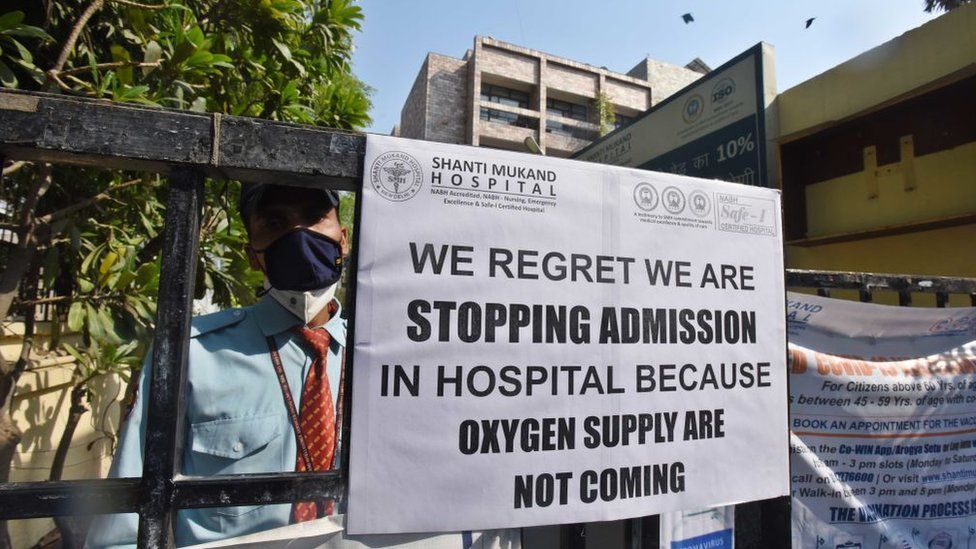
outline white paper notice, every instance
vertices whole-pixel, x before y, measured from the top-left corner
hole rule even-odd
[[[789,493],[783,265],[778,191],[531,155],[370,135],[366,149],[357,293],[348,529],[353,534],[468,530],[608,520],[776,497]]]

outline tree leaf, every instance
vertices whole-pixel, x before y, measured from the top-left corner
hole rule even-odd
[[[90,335],[93,340],[99,340],[104,339],[104,330],[99,320],[97,312],[89,303],[85,303],[84,307],[86,324]]]
[[[94,289],[94,284],[90,281],[86,279],[79,277],[76,281],[79,291],[86,294],[91,293]]]
[[[140,266],[137,270],[135,284],[140,287],[145,287],[149,285],[154,278],[158,277],[158,270],[155,264],[151,263],[147,263]]]
[[[112,344],[116,345],[120,344],[122,340],[116,330],[115,321],[107,307],[99,307],[97,314],[98,323],[102,326],[102,338]]]
[[[33,63],[33,56],[29,49],[25,47],[22,43],[11,37],[7,37],[6,42],[13,44],[19,55],[20,61],[28,63],[32,65]]]
[[[0,59],[0,84],[9,88],[17,88],[18,81],[12,70]]]
[[[132,31],[128,29],[123,29],[122,34],[125,38],[137,44],[142,43],[142,39]]]
[[[68,353],[76,359],[79,363],[83,363],[87,362],[87,358],[78,350],[72,345],[68,343],[63,343],[62,346]]]
[[[193,67],[210,66],[213,60],[213,54],[204,50],[198,50],[186,59],[185,64],[188,66]]]
[[[205,39],[204,33],[200,27],[195,26],[185,33],[186,39],[194,46],[198,48],[202,45]]]
[[[291,61],[292,59],[292,54],[288,46],[273,38],[272,42],[274,45],[286,60]]]
[[[0,30],[3,30],[17,26],[23,21],[25,14],[21,11],[14,11],[1,15],[0,16]]]
[[[102,260],[99,267],[99,274],[103,277],[107,275],[119,259],[119,255],[115,251],[111,251],[105,255]]]
[[[17,25],[15,26],[4,30],[0,30],[0,35],[11,36],[15,36],[39,39],[45,41],[53,40],[43,29],[37,27],[26,25]]]
[[[81,271],[84,272],[88,271],[91,265],[100,253],[104,247],[104,244],[100,244],[93,249],[83,260],[81,264]]]
[[[67,317],[67,323],[70,331],[76,332],[82,329],[83,325],[85,311],[84,310],[82,302],[78,301],[72,303],[69,309]]]
[[[109,47],[112,54],[113,61],[124,63],[131,61],[131,57],[128,51],[122,46],[118,44],[114,44]],[[131,66],[127,67],[121,67],[115,70],[120,83],[127,85],[131,85],[133,82],[133,71]]]
[[[144,94],[149,90],[148,86],[143,85],[141,86],[135,86],[129,87],[119,90],[115,90],[113,93],[113,98],[115,101],[126,102],[132,102],[141,99],[145,99]]]
[[[143,63],[155,63],[160,61],[162,57],[162,49],[158,42],[152,40],[148,42],[144,51],[144,56]],[[142,74],[146,75],[152,72],[156,67],[149,66],[151,67],[142,67]]]
[[[136,275],[134,271],[127,269],[120,271],[119,276],[113,285],[114,288],[118,290],[126,290],[131,282],[135,279]]]

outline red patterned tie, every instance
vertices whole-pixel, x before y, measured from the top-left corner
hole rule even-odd
[[[328,332],[323,329],[310,329],[302,327],[296,330],[298,334],[312,351],[312,363],[306,378],[301,398],[299,416],[299,425],[305,438],[313,471],[325,471],[332,468],[335,454],[336,423],[335,408],[326,369],[326,361],[331,338]],[[323,502],[305,501],[293,503],[291,522],[302,522],[318,518],[320,507],[322,511],[321,516],[333,514],[334,503],[331,499]],[[296,463],[296,471],[308,471],[302,449],[298,447]]]

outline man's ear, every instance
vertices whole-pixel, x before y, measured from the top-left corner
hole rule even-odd
[[[254,249],[250,243],[248,243],[245,248],[248,258],[250,267],[255,270],[263,272],[264,271],[263,266],[259,258],[257,253]]]
[[[348,256],[350,252],[350,246],[347,229],[345,227],[341,227],[341,234],[340,245],[342,252],[342,256]]]

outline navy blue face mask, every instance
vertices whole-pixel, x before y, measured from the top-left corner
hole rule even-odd
[[[327,236],[306,228],[298,228],[283,235],[263,250],[254,250],[264,254],[265,273],[271,286],[279,290],[300,291],[320,290],[335,284],[340,278],[342,267],[342,252],[340,244]]]

